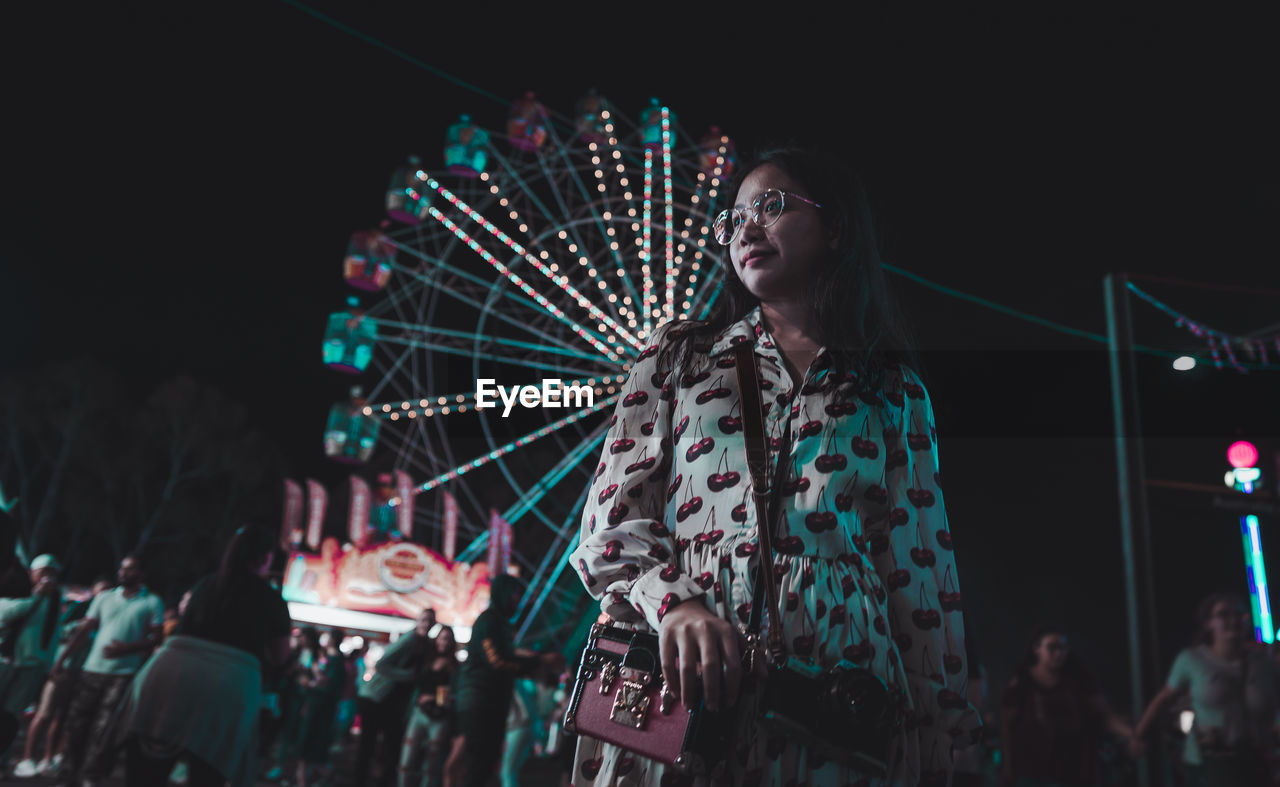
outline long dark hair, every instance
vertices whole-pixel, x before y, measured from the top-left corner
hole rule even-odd
[[[911,335],[885,280],[871,209],[861,179],[842,158],[822,150],[796,147],[780,147],[764,151],[738,170],[725,192],[728,205],[736,204],[738,191],[747,175],[765,164],[775,165],[803,188],[808,197],[821,204],[820,213],[824,228],[834,233],[838,241],[813,278],[808,296],[821,334],[817,338],[831,357],[831,380],[840,380],[849,372],[856,374],[860,391],[875,391],[883,385],[886,367],[904,364],[918,368]],[[658,355],[660,369],[687,368],[695,353],[706,350],[715,336],[743,318],[759,304],[735,273],[726,250],[723,288],[714,311],[703,321],[686,320],[671,329],[670,338]]]
[[[273,554],[277,546],[274,533],[264,528],[246,524],[235,531],[224,550],[219,569],[214,580],[213,595],[216,606],[220,606],[223,599],[230,595],[226,592],[237,580],[256,573],[269,554]]]

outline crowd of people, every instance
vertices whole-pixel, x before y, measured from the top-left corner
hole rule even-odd
[[[23,566],[11,549],[0,581],[0,752],[5,764],[0,780],[40,777],[66,786],[97,785],[122,776],[128,785],[247,785],[275,782],[299,785],[486,785],[491,779],[508,787],[519,784],[521,767],[535,747],[544,752],[548,730],[563,709],[566,661],[560,654],[515,649],[509,619],[520,589],[509,576],[492,581],[490,606],[475,622],[465,659],[452,627],[440,624],[429,607],[373,661],[369,641],[342,630],[295,625],[270,571],[279,554],[271,531],[243,526],[228,541],[218,570],[200,579],[171,606],[148,587],[139,556],[128,555],[119,564],[115,581],[99,579],[84,598],[68,598],[58,558],[44,553]],[[353,748],[354,764],[339,770],[338,754]]]

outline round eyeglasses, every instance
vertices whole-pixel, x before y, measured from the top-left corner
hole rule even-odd
[[[734,208],[725,210],[718,214],[712,225],[714,238],[721,245],[728,245],[734,240],[749,216],[759,227],[766,227],[775,223],[787,207],[787,199],[792,198],[821,209],[822,205],[797,194],[776,189],[767,189],[752,202],[750,210]]]

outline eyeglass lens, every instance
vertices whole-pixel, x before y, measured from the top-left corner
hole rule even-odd
[[[778,190],[770,189],[758,196],[752,203],[750,217],[761,227],[767,227],[776,221],[784,210],[784,194]],[[747,216],[747,211],[736,209],[729,209],[718,215],[713,225],[713,233],[718,243],[725,246],[736,237]]]

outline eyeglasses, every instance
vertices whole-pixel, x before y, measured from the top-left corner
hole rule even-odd
[[[791,197],[821,210],[822,205],[797,194],[776,189],[768,189],[761,194],[752,202],[749,213],[746,209],[727,209],[718,214],[712,225],[715,240],[721,245],[729,245],[736,237],[749,216],[759,227],[766,227],[775,223],[787,207],[787,198]]]

